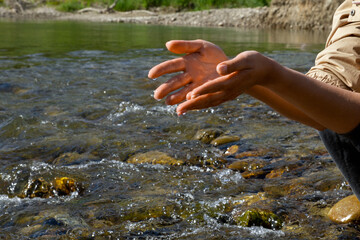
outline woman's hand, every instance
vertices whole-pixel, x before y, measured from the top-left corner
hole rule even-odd
[[[217,46],[209,42],[201,40],[187,41],[175,40],[165,43],[168,50],[177,54],[186,54],[185,56],[175,59],[163,62],[151,69],[148,75],[149,78],[156,78],[169,73],[182,72],[169,80],[157,88],[154,93],[154,99],[163,99],[167,94],[166,103],[171,105],[180,103],[185,100],[187,94],[197,87],[209,81],[217,78],[220,76],[215,69],[218,64],[228,59],[224,52]],[[180,90],[173,94],[172,92],[176,90]]]
[[[255,51],[249,51],[241,53],[233,59],[223,62],[217,65],[217,73],[221,76],[208,82],[207,82],[188,93],[186,97],[187,101],[179,105],[176,112],[180,115],[189,110],[206,108],[216,106],[224,102],[235,98],[255,85],[265,85],[271,83],[271,73],[281,72],[282,71],[277,71],[281,66],[272,60]]]

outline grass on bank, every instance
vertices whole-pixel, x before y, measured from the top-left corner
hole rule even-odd
[[[114,9],[118,11],[127,11],[145,9],[149,9],[159,7],[171,7],[179,11],[186,10],[202,10],[214,8],[230,8],[247,7],[251,7],[268,6],[271,0],[118,0],[118,2]],[[47,4],[56,6],[60,11],[73,12],[86,7],[103,7],[111,5],[113,2],[113,0],[48,0]]]

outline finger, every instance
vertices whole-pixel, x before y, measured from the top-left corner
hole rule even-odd
[[[225,92],[220,91],[220,92],[213,93],[200,96],[198,98],[189,100],[182,103],[178,106],[176,111],[179,116],[182,115],[186,112],[191,110],[208,108],[209,107],[213,107],[218,105],[226,101],[227,100]]]
[[[183,73],[173,77],[165,83],[161,85],[155,90],[154,94],[154,98],[157,99],[161,99],[167,95],[168,94],[190,83],[192,79],[188,73]]]
[[[197,85],[193,84],[189,84],[179,91],[175,93],[168,96],[166,100],[166,104],[171,105],[177,104],[185,100],[186,98],[187,93],[191,92]]]
[[[224,89],[239,77],[235,76],[239,73],[235,72],[234,73],[224,76],[215,79],[207,82],[193,90],[191,93],[189,93],[188,99],[192,99],[197,97],[201,95],[217,92]]]
[[[165,74],[177,72],[186,70],[185,69],[185,64],[183,58],[178,58],[170,60],[161,63],[155,66],[149,71],[148,76],[150,78],[156,78],[161,76]]]
[[[177,54],[190,53],[199,52],[200,50],[203,46],[204,41],[200,40],[173,40],[166,43],[166,46],[168,49],[170,51]]]
[[[234,58],[227,61],[222,62],[217,65],[217,72],[221,75],[226,75],[235,71],[239,71],[250,68],[251,64],[251,57],[256,54],[258,54],[257,52],[251,51],[247,51],[249,52],[245,52],[241,53]]]

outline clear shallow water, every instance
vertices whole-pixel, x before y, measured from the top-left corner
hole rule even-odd
[[[241,51],[251,49],[257,50],[292,68],[304,72],[311,67],[317,52],[321,50],[326,38],[326,33],[315,34],[307,32],[275,32],[212,28],[197,28],[63,22],[0,22],[1,37],[0,50],[0,236],[4,238],[102,238],[147,239],[332,239],[357,236],[358,232],[355,226],[334,224],[327,219],[324,212],[337,201],[351,192],[329,157],[314,130],[283,118],[258,101],[245,96],[216,108],[190,113],[178,118],[174,108],[152,99],[152,92],[164,79],[151,80],[146,77],[149,69],[155,64],[174,57],[164,49],[164,43],[171,39],[206,39],[220,45],[230,57]],[[64,176],[71,177],[84,186],[84,193],[74,193],[70,196],[57,196],[46,199],[18,197],[27,182],[41,177],[47,181]],[[259,208],[270,210],[283,218],[285,224],[281,230],[272,230],[259,227],[239,227],[230,220],[233,214],[247,204]],[[192,139],[198,129],[216,127],[240,137],[240,141],[216,147]],[[136,165],[126,162],[133,154],[159,151],[188,163],[182,166]],[[225,166],[239,159],[250,162],[262,161],[258,167],[267,173],[273,170],[287,169],[281,177],[268,178],[262,173],[246,180],[240,171],[230,170]],[[225,152],[232,144],[239,147],[237,154],[227,156]],[[251,204],[244,197],[265,196]]]

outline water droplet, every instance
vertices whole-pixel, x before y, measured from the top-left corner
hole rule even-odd
[[[151,79],[154,81],[155,81],[158,79],[156,78]]]

